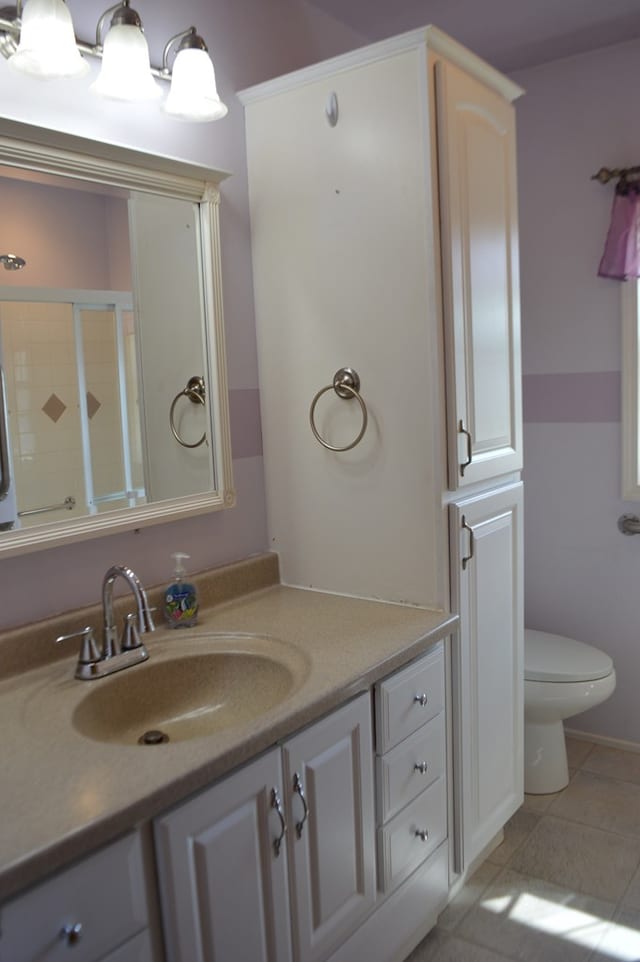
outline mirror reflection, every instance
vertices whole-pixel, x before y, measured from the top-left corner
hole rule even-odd
[[[0,338],[0,531],[10,534],[44,526],[72,531],[75,519],[119,518],[132,510],[145,519],[144,506],[159,505],[153,516],[163,517],[163,502],[178,503],[188,511],[190,498],[196,505],[233,503],[229,466],[218,428],[224,415],[220,377],[220,345],[214,342],[222,327],[208,316],[217,293],[210,290],[214,268],[205,264],[205,253],[213,260],[211,218],[203,215],[202,204],[188,197],[129,188],[118,176],[108,184],[6,165],[0,167]]]

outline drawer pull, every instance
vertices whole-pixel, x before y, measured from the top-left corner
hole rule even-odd
[[[82,923],[76,923],[74,924],[66,924],[60,933],[60,938],[66,940],[68,946],[72,946],[77,944],[80,940],[82,936]]]
[[[422,762],[414,764],[414,770],[422,774],[426,774],[428,770],[428,764],[423,761]]]
[[[429,834],[428,830],[415,830],[415,837],[420,838],[422,842],[426,842],[428,840]]]
[[[304,811],[302,820],[297,822],[296,823],[296,833],[299,840],[302,836],[303,828],[309,816],[309,809],[305,795],[302,782],[299,773],[296,772],[294,776],[294,782],[293,789],[294,793],[298,794],[302,802]]]
[[[413,701],[423,707],[427,706],[428,700],[427,693],[423,692],[415,695]]]
[[[277,788],[273,787],[271,793],[271,806],[277,813],[280,820],[281,830],[280,835],[273,840],[273,846],[275,857],[279,856],[282,843],[286,833],[287,829],[286,821],[284,815],[279,794]]]

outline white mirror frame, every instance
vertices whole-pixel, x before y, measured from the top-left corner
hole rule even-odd
[[[9,556],[125,531],[234,506],[236,497],[233,481],[221,276],[218,185],[228,174],[222,171],[69,135],[3,119],[0,126],[0,165],[7,166],[187,200],[199,204],[202,247],[204,320],[209,354],[208,365],[211,382],[208,392],[213,438],[211,449],[215,467],[216,490],[109,512],[4,532],[0,536],[0,556]]]

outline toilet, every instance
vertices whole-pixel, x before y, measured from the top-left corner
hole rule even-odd
[[[525,792],[531,794],[544,794],[556,792],[567,786],[569,780],[563,720],[598,705],[613,693],[616,683],[615,670],[611,658],[599,649],[566,637],[525,628],[524,637],[525,665],[524,698],[525,710]]]

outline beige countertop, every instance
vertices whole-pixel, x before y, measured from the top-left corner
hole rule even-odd
[[[149,661],[103,680],[79,681],[73,678],[76,655],[0,680],[0,728],[2,732],[0,794],[0,898],[6,898],[54,870],[153,817],[320,716],[428,649],[454,628],[458,618],[442,612],[357,599],[274,585],[201,612],[199,626],[174,632],[164,627],[148,637]],[[270,637],[292,658],[298,688],[254,721],[244,721],[207,736],[155,746],[126,745],[94,740],[76,730],[72,718],[75,707],[100,685],[114,685],[131,672],[143,673],[154,662],[180,652],[210,651],[236,633],[260,636],[268,651]]]

